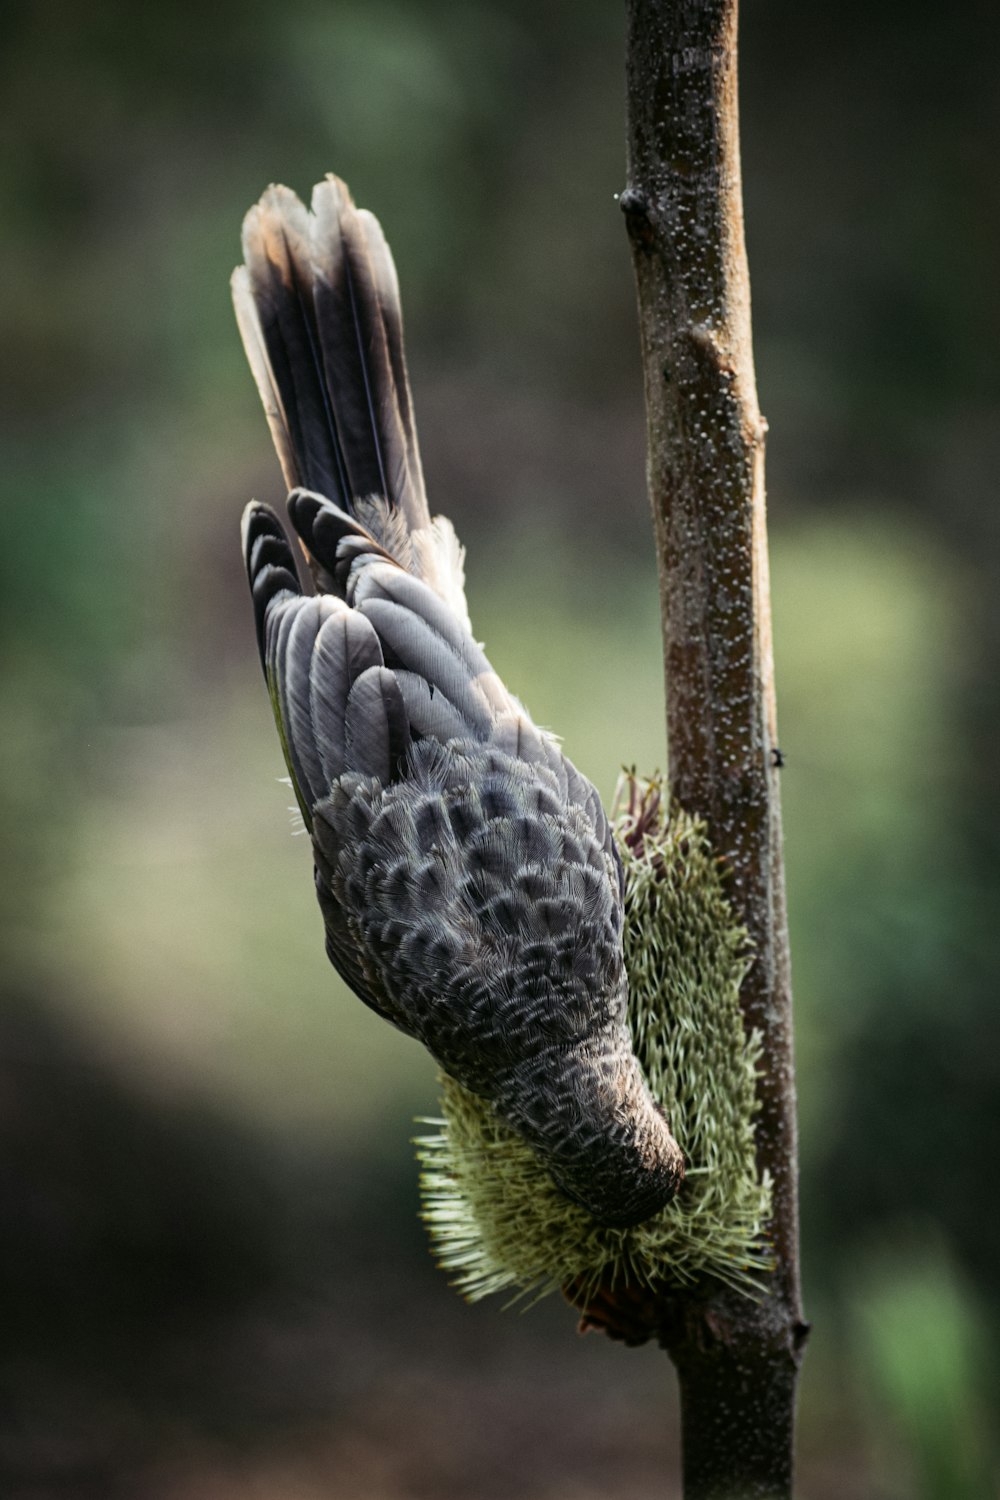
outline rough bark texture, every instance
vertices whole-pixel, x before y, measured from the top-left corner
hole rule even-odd
[[[630,0],[628,52],[629,159],[627,188],[621,195],[636,272],[648,422],[648,477],[660,570],[671,787],[676,802],[706,819],[715,847],[730,869],[730,894],[751,935],[755,957],[741,994],[746,1026],[761,1031],[765,1042],[757,1134],[759,1163],[773,1177],[775,1270],[760,1304],[713,1287],[636,1309],[635,1338],[651,1325],[677,1366],[681,1391],[686,1500],[731,1500],[791,1495],[795,1383],[805,1337],[798,1276],[796,1141],[790,981],[784,901],[763,477],[765,425],[757,406],[751,343],[749,285],[743,232],[737,108],[736,0]]]

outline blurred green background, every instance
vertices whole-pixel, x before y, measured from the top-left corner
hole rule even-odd
[[[551,1303],[525,1316],[460,1304],[430,1263],[417,1219],[412,1115],[435,1108],[432,1066],[340,989],[325,961],[305,842],[292,837],[279,753],[259,675],[236,533],[246,498],[280,498],[279,476],[228,304],[242,213],[272,179],[306,192],[331,167],[381,216],[401,270],[413,383],[430,495],[466,541],[472,618],[501,673],[609,795],[623,760],[650,771],[665,761],[656,593],[645,499],[642,407],[630,258],[613,194],[624,185],[622,10],[610,3],[175,0],[12,3],[5,8],[0,129],[3,502],[2,964],[0,1489],[15,1500],[252,1500],[657,1497],[676,1493],[676,1397],[665,1357],[575,1338],[570,1310]],[[1000,303],[996,275],[1000,119],[991,7],[979,0],[820,7],[752,0],[742,18],[743,157],[759,387],[768,420],[774,605],[799,1056],[807,1303],[816,1326],[802,1393],[801,1495],[977,1498],[995,1491],[1000,1222],[995,1182],[1000,1031],[996,954],[1000,719],[995,680]]]

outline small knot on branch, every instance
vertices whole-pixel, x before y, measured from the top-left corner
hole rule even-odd
[[[619,206],[626,218],[626,226],[630,237],[635,244],[647,250],[651,249],[654,239],[654,229],[650,218],[649,203],[644,193],[637,188],[627,187],[618,196]]]

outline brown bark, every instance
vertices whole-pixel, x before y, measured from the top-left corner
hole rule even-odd
[[[756,1134],[759,1165],[774,1181],[774,1215],[770,1230],[776,1265],[760,1303],[709,1285],[693,1296],[666,1296],[636,1309],[632,1337],[655,1331],[677,1366],[681,1392],[686,1500],[728,1500],[791,1496],[795,1383],[805,1337],[799,1288],[796,1141],[790,978],[784,898],[763,474],[765,424],[758,410],[751,344],[749,281],[744,243],[737,107],[736,0],[630,0],[628,50],[628,186],[621,196],[636,273],[648,425],[648,480],[659,562],[671,789],[675,801],[706,820],[715,847],[728,866],[730,895],[752,938],[754,958],[741,995],[746,1027],[761,1031],[765,1043]]]

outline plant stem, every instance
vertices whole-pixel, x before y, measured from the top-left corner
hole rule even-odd
[[[752,357],[749,284],[743,229],[737,105],[736,0],[628,0],[628,185],[622,195],[637,283],[648,428],[648,482],[656,535],[663,625],[671,796],[706,822],[715,848],[729,869],[729,894],[752,939],[754,958],[740,997],[746,1026],[761,1032],[764,1044],[756,1134],[759,1165],[774,1181],[774,1215],[770,1230],[777,1265],[759,1304],[714,1287],[697,1297],[665,1297],[655,1315],[658,1335],[677,1366],[681,1389],[685,1500],[773,1500],[791,1495],[795,1385],[805,1337],[799,1287],[796,1136],[790,976],[785,915],[764,495],[764,422],[758,409]]]

